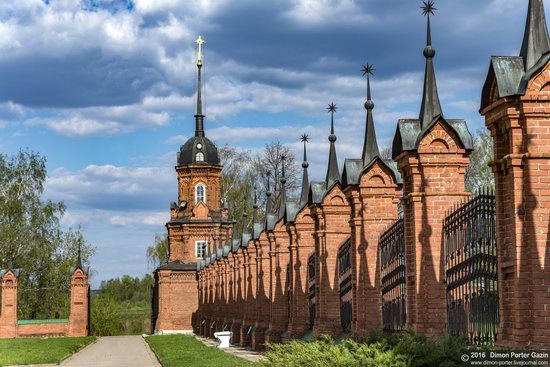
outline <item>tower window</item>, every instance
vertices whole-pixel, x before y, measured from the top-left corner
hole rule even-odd
[[[204,203],[206,203],[206,190],[204,184],[200,183],[195,186],[195,204],[201,201]]]
[[[202,152],[198,152],[196,155],[196,162],[203,162],[204,160],[204,154]]]
[[[205,241],[195,241],[195,256],[198,258],[204,258],[206,250],[207,242]]]

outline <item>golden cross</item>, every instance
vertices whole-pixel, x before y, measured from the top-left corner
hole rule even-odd
[[[200,34],[195,42],[198,46],[198,62],[202,61],[202,46],[206,41],[202,39],[201,35]]]

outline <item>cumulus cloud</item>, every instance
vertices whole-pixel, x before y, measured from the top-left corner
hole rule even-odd
[[[168,207],[170,201],[177,195],[175,174],[170,166],[150,167],[140,167],[134,168],[109,165],[89,165],[82,170],[72,171],[62,168],[56,169],[51,173],[46,182],[45,195],[53,200],[66,202],[70,208],[89,208],[93,210],[111,210],[123,208],[130,211],[159,210]]]

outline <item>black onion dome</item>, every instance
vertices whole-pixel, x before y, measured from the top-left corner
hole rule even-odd
[[[199,164],[204,164],[219,165],[220,163],[217,147],[214,143],[204,136],[194,136],[181,146],[178,155],[178,165]],[[198,153],[202,153],[203,160],[201,162],[201,155]]]

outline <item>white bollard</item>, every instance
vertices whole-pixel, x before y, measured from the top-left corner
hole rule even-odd
[[[229,331],[221,331],[223,332],[218,332],[214,333],[214,337],[218,339],[219,343],[217,347],[218,348],[226,348],[230,347],[230,340],[231,338],[233,333]]]

